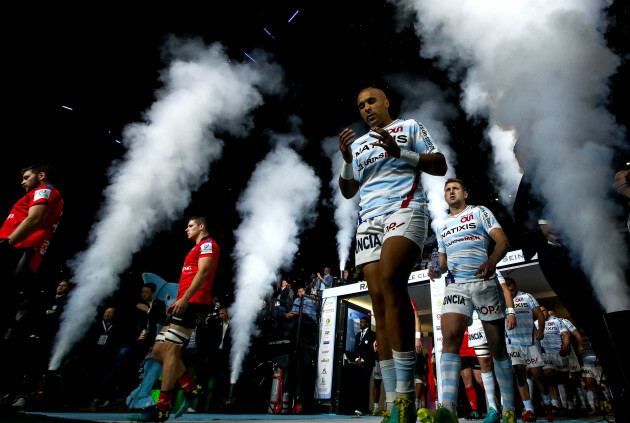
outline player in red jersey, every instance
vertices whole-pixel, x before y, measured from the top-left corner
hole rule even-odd
[[[15,271],[16,279],[22,279],[36,273],[62,215],[63,207],[63,199],[58,190],[51,185],[48,178],[49,165],[35,167],[31,166],[22,170],[22,180],[21,184],[26,193],[14,206],[0,229],[0,247],[2,251],[3,271]]]
[[[195,246],[188,254],[185,260],[180,279],[177,299],[167,308],[167,314],[172,316],[171,323],[162,329],[156,338],[152,354],[153,358],[163,366],[160,396],[156,406],[146,409],[141,415],[132,417],[133,420],[155,422],[162,422],[168,419],[176,381],[184,388],[184,400],[177,414],[178,417],[186,410],[201,388],[196,382],[191,373],[187,371],[180,357],[180,351],[183,345],[190,337],[196,326],[205,320],[209,312],[212,299],[210,293],[219,257],[219,248],[215,241],[210,238],[207,228],[207,221],[205,217],[193,217],[188,221],[186,232],[189,239],[195,242]]]

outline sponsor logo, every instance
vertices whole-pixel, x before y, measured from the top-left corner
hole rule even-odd
[[[200,246],[200,254],[208,254],[212,253],[212,243],[210,242],[206,242]]]
[[[457,243],[467,241],[476,241],[481,240],[481,237],[477,235],[469,235],[459,238],[457,238],[453,240],[446,243],[445,244],[445,248],[447,248]]]
[[[327,335],[331,332],[328,330],[326,332],[325,330],[325,335]]]
[[[512,351],[510,354],[511,357],[514,358],[520,358],[521,356],[519,351]]]
[[[322,374],[327,374],[326,368],[324,368],[321,373]]]
[[[331,320],[330,318],[327,318],[325,322],[326,324],[330,324]]]
[[[192,270],[192,266],[183,266],[182,269],[182,271],[190,271]]]
[[[525,301],[525,299],[521,297],[518,297],[514,299],[515,304],[516,303]]]
[[[465,298],[459,295],[455,294],[452,295],[444,296],[443,305],[452,304],[461,304],[466,305]]]
[[[436,326],[436,330],[438,331],[441,330],[441,326]]]
[[[321,354],[327,354],[331,351],[327,350],[325,350],[321,352],[323,353]]]
[[[462,223],[463,223],[467,222],[473,219],[473,214],[469,214],[471,215],[463,216],[460,221]]]
[[[358,164],[358,171],[362,171],[363,170],[374,163],[386,157],[388,157],[388,153],[387,152],[383,152],[377,155],[378,156],[371,157]]]
[[[446,226],[441,234],[441,238],[445,238],[449,235],[451,235],[467,229],[476,229],[477,227],[476,222],[471,222],[469,223],[460,225],[456,225],[455,227],[448,229]]]
[[[387,130],[390,133],[397,133],[402,131],[403,130],[403,126],[401,125],[402,126],[398,126],[395,128],[391,128]]]
[[[539,363],[538,362],[539,359],[537,358],[531,359],[533,358],[529,358],[525,360],[527,365]]]
[[[45,254],[50,243],[50,241],[48,240],[44,240],[40,249],[40,255],[45,255]]]
[[[515,308],[525,308],[529,309],[529,304],[526,302],[516,302],[515,304]]]
[[[394,139],[397,143],[404,144],[407,142],[407,135],[396,135],[392,137],[394,138]]]
[[[405,224],[407,222],[403,222],[399,224],[397,224],[394,222],[390,224],[385,228],[385,233],[389,232],[390,230],[394,230],[401,226]]]
[[[329,344],[330,344],[330,341],[323,341],[323,343],[324,345]]]
[[[374,248],[382,245],[382,241],[380,240],[379,235],[371,234],[358,238],[356,242],[356,248],[355,252],[358,253],[366,249]]]
[[[51,193],[51,189],[39,189],[34,192],[34,194],[33,201],[37,201],[42,199],[46,200],[49,199]]]
[[[437,313],[436,315],[436,319],[441,319],[441,315],[442,317],[441,313]],[[439,305],[441,305],[440,303]]]
[[[477,312],[484,315],[499,313],[500,311],[500,307],[496,306],[482,306],[476,308]]]
[[[476,332],[478,333],[469,334],[468,337],[469,341],[479,340],[484,338],[484,334],[481,332]]]
[[[322,363],[326,363],[330,362],[330,359],[329,358],[325,358],[321,360]]]
[[[367,283],[363,282],[364,283],[360,283],[359,288],[361,290],[365,290],[369,289],[367,287]]]
[[[7,218],[7,220],[10,219],[14,218],[16,216],[13,214],[9,214]]]

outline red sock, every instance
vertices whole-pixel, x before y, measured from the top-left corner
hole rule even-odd
[[[157,405],[161,411],[166,411],[170,409],[172,400],[174,394],[174,390],[170,390],[168,391],[160,391],[159,397],[158,400]]]
[[[190,372],[186,371],[179,379],[178,381],[182,387],[185,391],[189,391],[193,390],[196,386],[196,382],[193,376]]]
[[[470,386],[465,388],[466,394],[469,400],[472,410],[475,411],[477,410],[477,396],[476,391],[473,385]]]

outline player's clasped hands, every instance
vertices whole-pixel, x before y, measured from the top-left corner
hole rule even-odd
[[[370,143],[373,145],[381,147],[391,156],[396,158],[400,158],[400,148],[391,134],[387,131],[381,128],[377,127],[371,127],[370,132],[370,137],[375,138],[380,141]]]

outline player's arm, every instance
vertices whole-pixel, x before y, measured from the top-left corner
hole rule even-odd
[[[355,135],[353,130],[346,128],[339,134],[339,148],[342,154],[343,160],[343,165],[341,170],[341,174],[339,178],[339,184],[340,190],[343,196],[348,199],[353,198],[357,193],[359,189],[359,182],[355,180],[352,168],[352,152],[351,148]]]
[[[9,244],[12,246],[24,240],[33,233],[44,219],[49,209],[48,204],[42,203],[35,204],[30,207],[28,215],[12,233],[9,237]]]
[[[560,355],[564,357],[565,356],[567,355],[570,347],[570,335],[568,331],[565,330],[561,332],[562,342],[561,350],[560,351]]]
[[[202,286],[211,272],[215,262],[215,257],[201,257],[198,262],[198,270],[193,279],[189,287],[179,300],[173,302],[167,311],[167,314],[176,314],[174,315],[182,314],[186,309],[191,298]]]
[[[538,326],[535,330],[535,335],[536,339],[540,341],[544,338],[544,331],[545,319],[542,311],[541,311],[539,306],[532,308],[532,313],[534,317],[538,324]]]
[[[497,263],[505,256],[509,248],[509,242],[503,230],[496,227],[489,232],[490,237],[495,241],[495,246],[493,252],[487,260],[479,267],[475,273],[476,278],[480,275],[485,279],[486,279],[495,272]]]
[[[577,343],[577,351],[580,356],[583,354],[583,338],[581,334],[577,328],[570,332],[575,336]]]
[[[517,324],[514,312],[514,304],[513,297],[511,293],[507,287],[505,283],[500,283],[505,300],[507,308],[512,310],[512,313],[508,313],[506,317],[506,328],[510,330],[515,328]]]
[[[414,313],[415,317],[415,349],[417,354],[420,354],[423,346],[421,337],[422,335],[421,323],[421,319],[419,314],[419,310]]]

